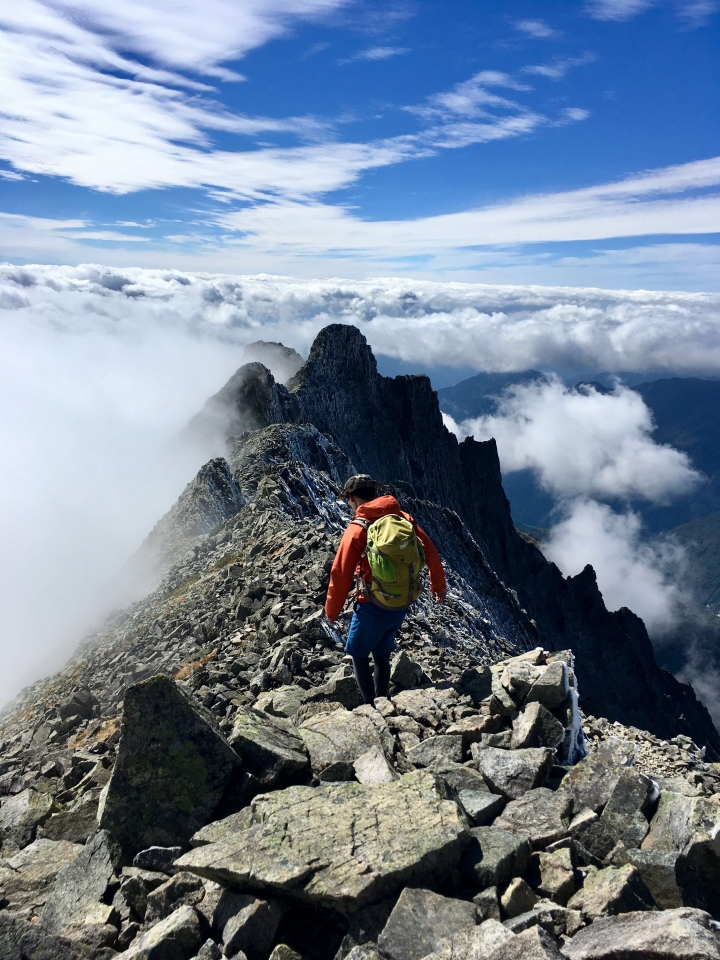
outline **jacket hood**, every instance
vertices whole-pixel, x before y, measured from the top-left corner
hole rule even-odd
[[[374,499],[359,506],[355,515],[356,518],[373,521],[385,515],[394,513],[405,516],[405,512],[401,508],[399,503],[395,497],[389,495],[385,495]]]

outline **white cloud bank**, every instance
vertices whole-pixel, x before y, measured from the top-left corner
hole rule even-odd
[[[535,471],[543,488],[562,500],[578,497],[623,500],[643,499],[655,503],[666,503],[696,486],[700,478],[692,468],[687,455],[669,446],[656,444],[650,436],[654,428],[651,412],[638,393],[620,386],[611,394],[600,393],[592,388],[582,392],[567,389],[558,378],[510,387],[503,395],[497,413],[453,426],[456,432],[483,440],[494,437],[497,442],[504,471],[511,472],[530,468]]]
[[[651,439],[654,426],[650,410],[634,391],[618,386],[612,394],[599,393],[593,388],[567,389],[558,379],[550,379],[511,387],[502,394],[495,414],[457,424],[445,414],[446,426],[461,437],[471,435],[480,440],[496,437],[503,473],[533,469],[541,486],[555,498],[558,520],[543,545],[543,552],[568,576],[577,574],[589,563],[594,567],[605,602],[611,610],[627,606],[643,618],[652,636],[659,637],[677,625],[688,601],[688,591],[682,586],[685,557],[682,547],[668,541],[647,542],[643,537],[640,517],[629,508],[614,510],[607,502],[644,500],[661,505],[689,492],[702,481],[685,453]]]

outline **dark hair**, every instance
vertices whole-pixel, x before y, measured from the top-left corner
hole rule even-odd
[[[375,499],[379,494],[378,488],[368,486],[366,487],[359,487],[352,491],[350,495],[364,501],[369,501]]]

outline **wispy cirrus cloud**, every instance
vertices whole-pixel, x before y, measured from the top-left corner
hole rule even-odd
[[[718,10],[719,5],[717,0],[624,0],[623,0],[588,0],[586,7],[589,14],[596,19],[615,21],[627,21],[655,6],[671,6],[679,18],[688,25],[693,27],[704,25],[710,16]]]
[[[390,59],[397,56],[403,55],[409,52],[409,48],[405,47],[389,46],[375,46],[362,50],[349,57],[339,59],[337,64],[344,65],[360,61],[381,61]]]
[[[538,39],[549,39],[558,36],[557,31],[552,28],[542,19],[523,19],[514,24],[515,28],[522,33],[530,37]]]
[[[522,72],[526,74],[530,74],[542,76],[554,80],[559,80],[565,77],[570,69],[588,64],[594,62],[596,59],[595,53],[587,52],[578,57],[573,57],[557,58],[549,64],[531,65],[524,67]]]

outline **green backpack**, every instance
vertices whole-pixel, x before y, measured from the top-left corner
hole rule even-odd
[[[363,555],[367,557],[373,579],[370,585],[360,576],[359,591],[381,607],[388,609],[400,609],[408,606],[420,596],[423,588],[420,574],[426,563],[423,549],[412,523],[399,515],[388,514],[371,523],[360,518],[352,520],[367,531],[367,546]]]

